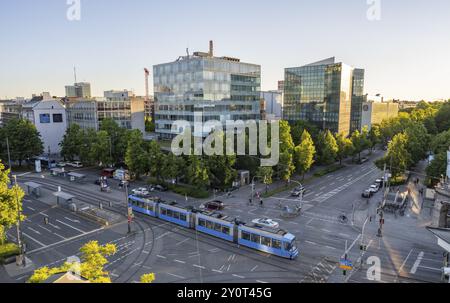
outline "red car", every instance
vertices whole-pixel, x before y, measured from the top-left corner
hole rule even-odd
[[[200,208],[206,210],[223,210],[225,206],[223,202],[219,201],[209,201],[211,202],[207,202],[201,205]]]

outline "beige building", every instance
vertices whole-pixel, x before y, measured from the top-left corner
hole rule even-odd
[[[390,102],[386,102],[382,101],[382,97],[372,98],[367,96],[365,101],[362,106],[361,125],[362,130],[366,125],[370,131],[372,125],[376,124],[380,124],[383,120],[391,118],[397,117],[399,112],[399,107],[398,103]]]

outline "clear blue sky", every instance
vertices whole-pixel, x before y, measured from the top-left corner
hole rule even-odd
[[[381,21],[370,22],[366,17],[368,7],[367,0],[270,0],[93,0],[82,0],[81,20],[69,22],[66,17],[67,5],[66,0],[1,0],[0,8],[0,98],[29,95],[49,90],[53,95],[64,95],[64,85],[73,83],[73,65],[78,67],[78,80],[91,82],[94,95],[101,96],[105,89],[133,89],[138,94],[144,94],[143,68],[174,60],[185,53],[185,49],[207,51],[209,39],[215,40],[215,54],[240,57],[243,61],[262,65],[262,89],[275,89],[278,80],[283,78],[283,68],[302,65],[332,56],[350,65],[366,69],[366,92],[370,94],[380,93],[388,97],[407,99],[427,99],[450,98],[450,0],[381,0]]]

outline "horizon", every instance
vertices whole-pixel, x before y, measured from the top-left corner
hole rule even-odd
[[[208,50],[208,40],[214,40],[216,56],[228,56],[240,58],[243,62],[261,65],[262,91],[276,90],[278,80],[283,80],[285,68],[304,65],[334,56],[338,61],[366,71],[364,94],[373,95],[380,94],[387,99],[436,101],[450,99],[450,62],[447,55],[450,51],[450,43],[446,29],[450,28],[450,21],[446,17],[450,11],[450,3],[444,0],[416,1],[399,0],[394,3],[381,1],[380,20],[370,20],[367,15],[372,6],[365,0],[352,0],[344,4],[326,0],[313,2],[285,0],[279,3],[250,0],[239,4],[239,11],[231,3],[239,3],[234,0],[225,6],[218,2],[199,1],[194,4],[176,0],[160,2],[135,0],[125,3],[115,0],[81,1],[80,20],[69,21],[67,12],[70,7],[65,0],[44,0],[38,5],[29,0],[1,3],[0,20],[0,32],[5,44],[0,50],[0,99],[20,97],[27,98],[48,91],[53,96],[64,96],[64,86],[74,83],[73,67],[77,68],[77,82],[91,82],[93,96],[102,96],[104,91],[128,89],[140,96],[145,95],[144,69],[155,65],[174,61],[189,48],[190,52]],[[153,76],[150,72],[150,93],[153,93]],[[281,14],[283,22],[277,21]]]

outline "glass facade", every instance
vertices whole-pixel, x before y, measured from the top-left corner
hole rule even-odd
[[[154,82],[156,131],[163,138],[169,139],[176,135],[171,133],[172,122],[178,120],[194,121],[194,113],[200,111],[203,115],[203,121],[216,120],[223,122],[227,120],[238,120],[259,119],[260,111],[259,107],[260,93],[261,69],[259,65],[249,64],[240,62],[236,59],[205,56],[185,56],[174,62],[153,66]]]
[[[352,109],[353,99],[357,96],[361,96],[361,104],[362,106],[364,83],[364,70],[356,70],[349,66],[342,63],[335,63],[329,59],[318,63],[305,66],[285,69],[284,98],[283,119],[290,121],[304,120],[310,122],[323,129],[328,129],[336,133],[343,133],[347,135],[351,132]],[[358,115],[354,115],[355,123],[357,124]],[[355,82],[358,89],[356,92]]]

